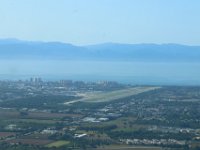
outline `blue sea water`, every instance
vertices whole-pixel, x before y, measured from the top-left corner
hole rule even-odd
[[[78,80],[91,81],[108,80],[121,82],[126,83],[136,84],[175,85],[200,85],[200,63],[194,63],[172,62],[129,62],[121,61],[123,62],[99,61],[67,61],[35,60],[0,60],[0,80],[8,80],[27,79],[34,76],[41,77],[45,80],[54,80],[67,79]]]

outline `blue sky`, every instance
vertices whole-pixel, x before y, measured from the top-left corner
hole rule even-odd
[[[108,42],[131,43],[175,43],[193,45],[200,45],[200,0],[0,0],[0,38],[16,38],[25,40],[44,41],[60,41],[80,45],[84,45]]]

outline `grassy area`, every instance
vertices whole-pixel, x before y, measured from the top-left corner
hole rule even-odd
[[[117,125],[117,128],[113,130],[122,131],[130,131],[128,130],[132,131],[134,130],[135,131],[141,129],[147,128],[147,125],[139,125],[134,123],[136,119],[133,117],[120,117],[122,118],[118,118],[118,119],[102,123],[104,124],[102,125]]]
[[[200,148],[200,141],[192,141],[191,144],[191,148]]]
[[[50,124],[55,124],[59,121],[51,120],[44,120],[30,119],[16,119],[16,122],[20,122],[29,123],[36,123],[43,124],[47,124],[52,125]]]
[[[9,118],[10,119],[12,119],[15,118],[13,119],[18,118],[20,117],[20,113],[17,111],[13,109],[9,110],[0,109],[0,120],[3,120]]]
[[[13,136],[17,134],[14,132],[0,132],[0,138],[4,138],[9,136]]]
[[[51,140],[36,139],[13,139],[15,140],[10,140],[7,142],[12,143],[19,143],[31,145],[42,145],[40,146],[46,145],[52,142]]]
[[[100,147],[94,150],[106,150],[104,149],[109,150],[162,150],[162,148],[158,147],[152,147],[148,146],[150,147],[144,146],[135,146],[121,145],[112,145],[108,146]]]
[[[68,141],[58,141],[51,143],[45,146],[49,148],[54,147],[59,147],[64,146],[70,144],[70,142]]]
[[[8,110],[0,109],[0,127],[4,127],[10,124],[15,124],[19,127],[21,127],[21,125],[26,125],[26,123],[29,127],[31,124],[36,125],[34,124],[43,125],[47,125],[47,126],[51,125],[55,125],[56,123],[61,121],[63,117],[78,117],[82,115],[74,114],[62,114],[58,113],[40,112],[27,112],[27,115],[21,115],[19,110],[14,109]]]
[[[48,140],[49,135],[48,134],[34,133],[30,135],[23,136],[20,138],[27,139],[35,139],[44,140]]]
[[[1,109],[0,109],[0,120],[4,120],[9,118],[10,119],[30,119],[51,120],[58,120],[63,118],[64,117],[78,117],[82,115],[78,114],[64,114],[58,113],[42,112],[37,112],[39,111],[31,112],[27,112],[27,115],[24,115],[24,116],[19,113],[21,112],[16,109],[7,110]]]

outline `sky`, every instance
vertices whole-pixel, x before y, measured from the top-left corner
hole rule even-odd
[[[108,42],[127,43],[176,43],[190,45],[200,45],[200,0],[0,0],[0,39],[9,38],[14,38],[32,41],[57,41],[79,45],[85,45]]]

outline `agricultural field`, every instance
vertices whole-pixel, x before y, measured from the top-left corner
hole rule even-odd
[[[134,146],[120,145],[112,145],[110,146],[106,146],[95,149],[98,150],[162,150],[162,148],[158,147],[152,147],[138,146]]]
[[[0,132],[0,139],[7,138],[5,137],[15,136],[17,134],[14,132]]]
[[[70,144],[70,142],[68,141],[56,141],[52,143],[51,143],[45,146],[50,148],[53,147],[60,147]]]
[[[37,145],[41,146],[46,145],[52,142],[51,140],[47,140],[35,139],[17,139],[13,140],[10,140],[9,143],[12,144],[17,144],[18,143],[30,145]]]

